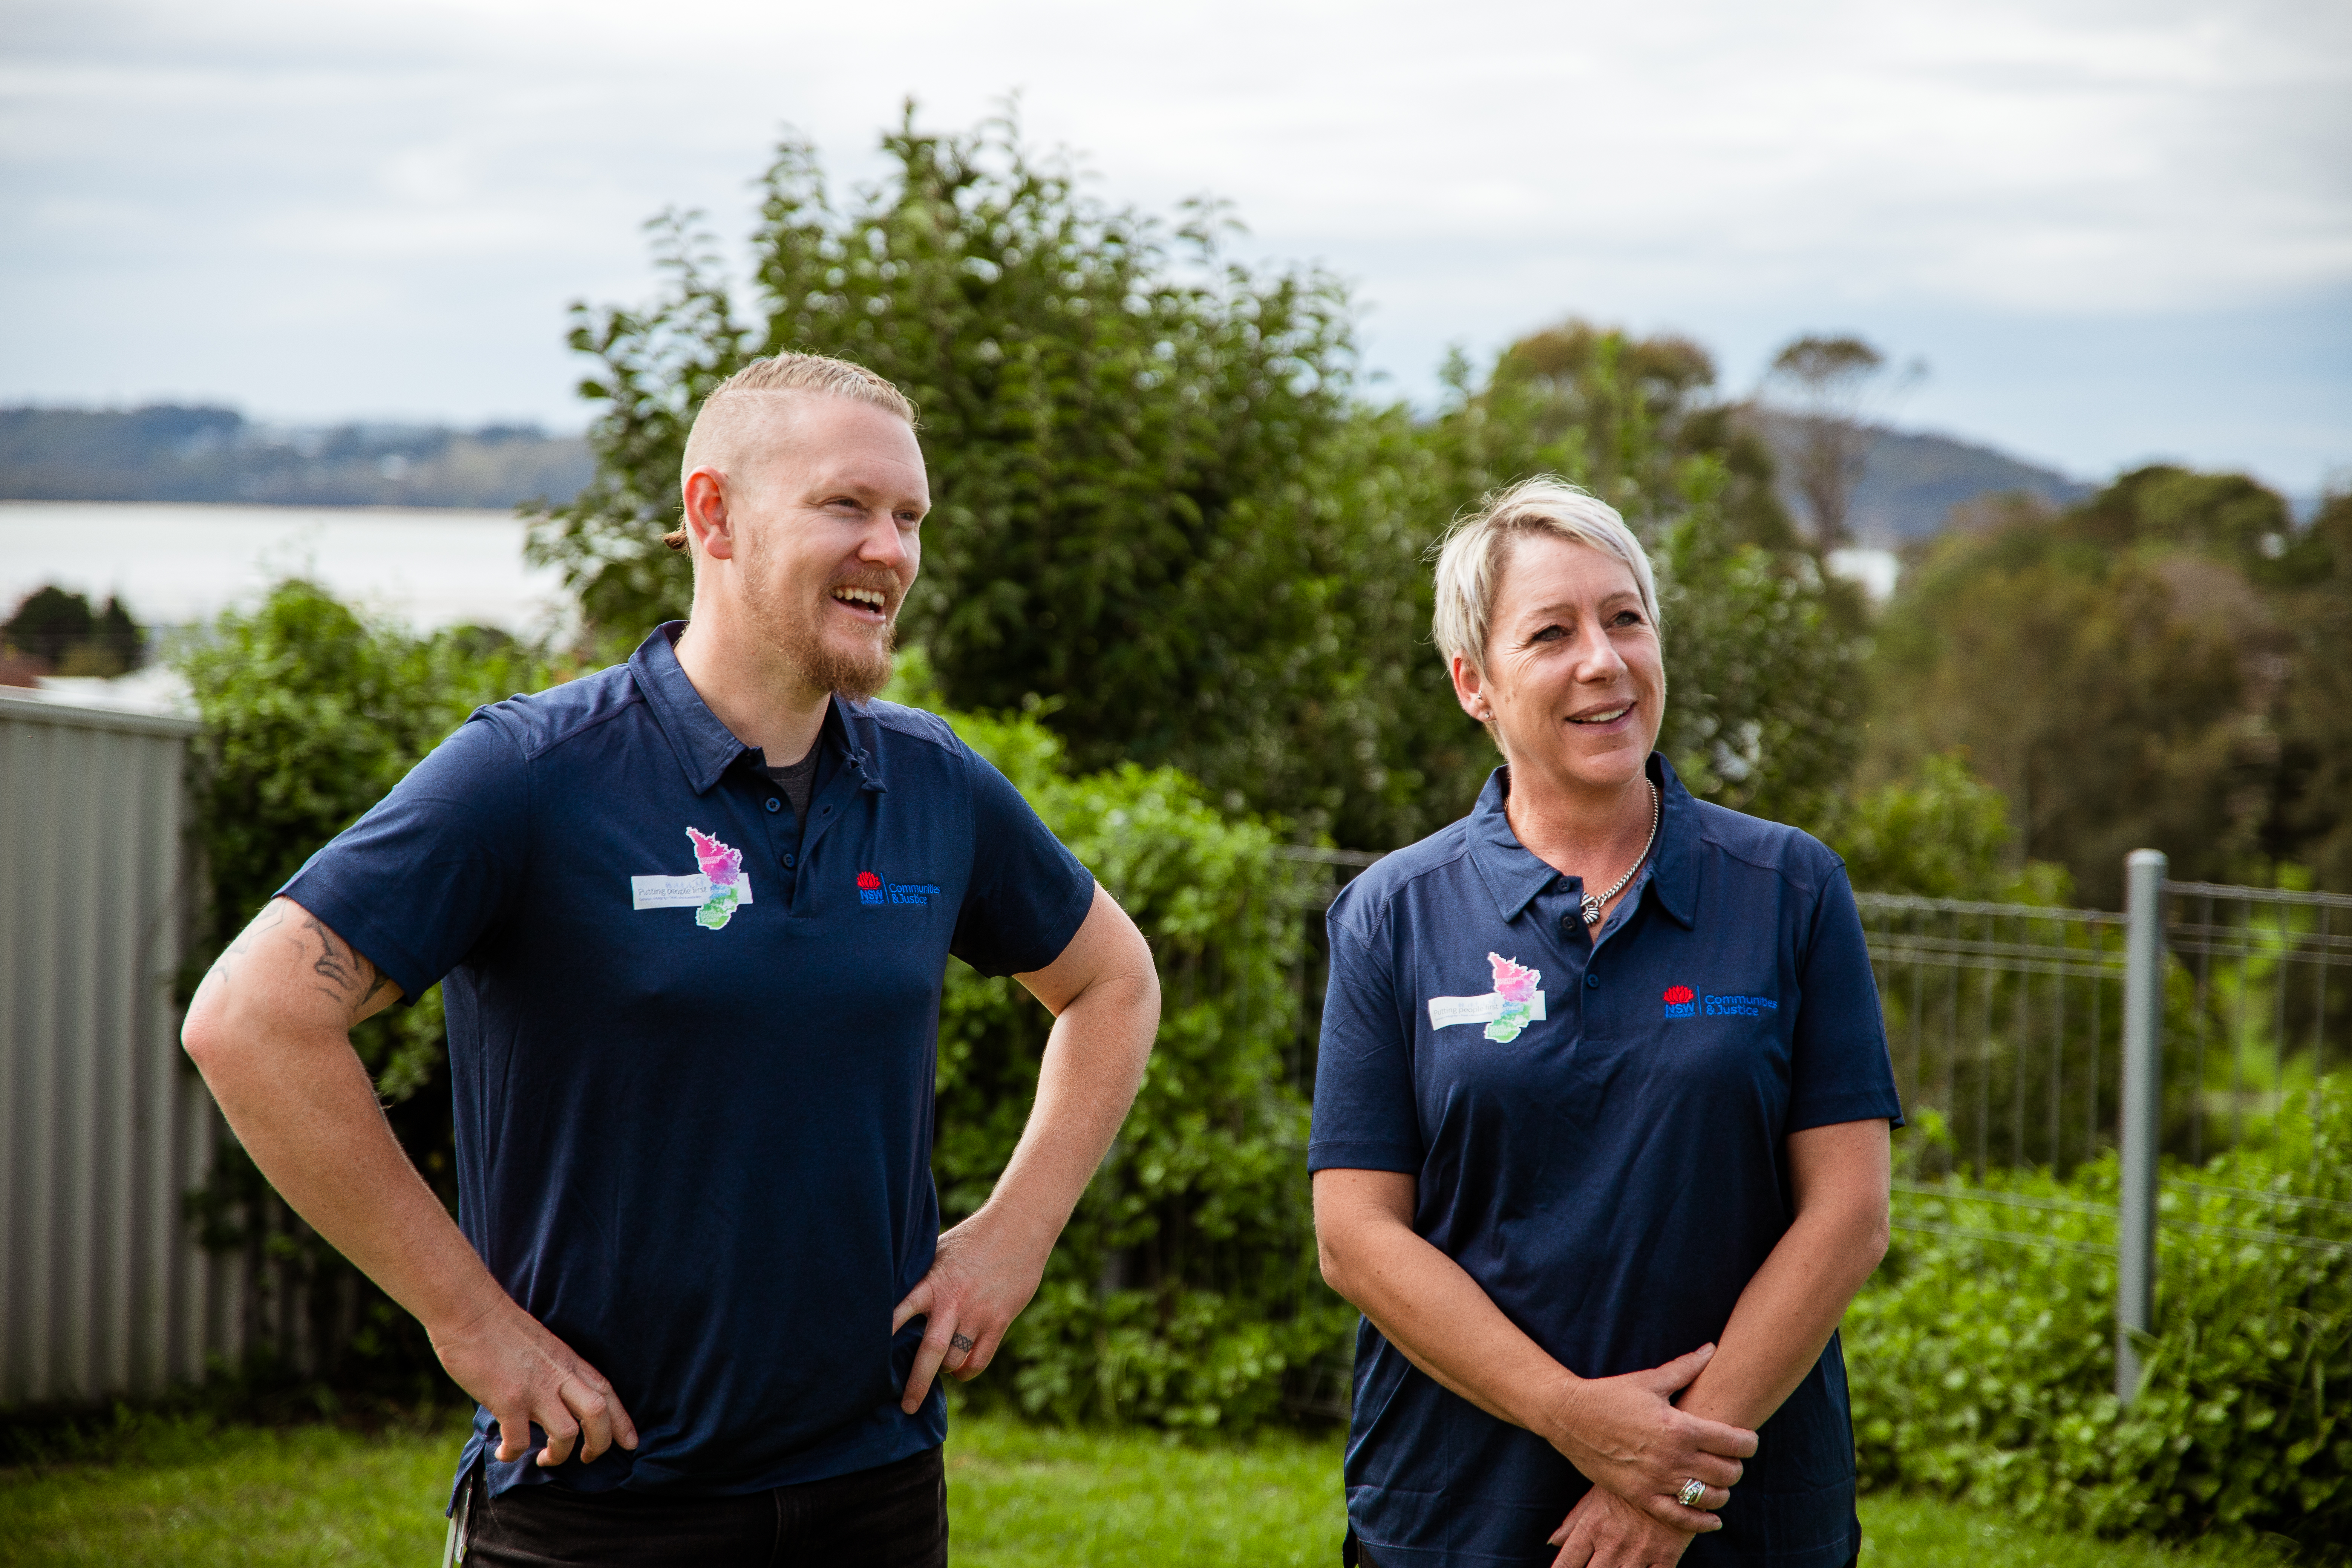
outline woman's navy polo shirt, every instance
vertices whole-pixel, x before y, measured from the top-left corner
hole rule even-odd
[[[355,825],[320,851],[282,889],[371,958],[412,1000],[445,978],[462,1229],[511,1296],[608,1377],[637,1426],[642,1445],[551,1471],[489,1459],[493,1489],[551,1479],[576,1488],[739,1494],[870,1468],[940,1445],[946,1430],[940,1384],[914,1416],[898,1408],[921,1321],[892,1336],[892,1310],[931,1265],[940,1220],[929,1167],[938,1012],[950,952],[990,974],[1031,972],[1056,959],[1087,916],[1095,883],[1003,777],[932,716],[887,703],[833,705],[804,827],[751,752],[706,707],[676,660],[672,625],[647,639],[625,666],[479,710]],[[459,1474],[493,1443],[482,1411]]]
[[[1692,799],[1661,755],[1649,764],[1663,795],[1658,842],[1634,911],[1595,948],[1577,910],[1582,889],[1519,845],[1504,813],[1509,770],[1496,771],[1471,816],[1378,863],[1345,889],[1330,911],[1331,971],[1316,1086],[1309,1166],[1409,1172],[1418,1181],[1414,1228],[1464,1268],[1511,1321],[1578,1375],[1607,1376],[1654,1366],[1718,1338],[1740,1293],[1794,1218],[1785,1137],[1804,1128],[1899,1115],[1869,959],[1843,863],[1811,836]],[[1346,1477],[1351,1525],[1383,1565],[1549,1564],[1545,1541],[1590,1484],[1542,1438],[1480,1410],[1416,1369],[1366,1321],[1360,1329]],[[1715,1532],[1696,1537],[1685,1562],[1841,1568],[1858,1547],[1852,1432],[1842,1358],[1837,1339],[1769,1422]]]

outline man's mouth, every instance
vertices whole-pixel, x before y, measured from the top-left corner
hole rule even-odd
[[[887,616],[888,605],[887,595],[879,589],[844,584],[832,588],[831,595],[834,600],[856,610],[869,612],[877,616]]]
[[[1629,713],[1634,704],[1630,700],[1606,709],[1598,710],[1580,715],[1570,716],[1567,721],[1572,724],[1589,725],[1602,725],[1613,722]]]

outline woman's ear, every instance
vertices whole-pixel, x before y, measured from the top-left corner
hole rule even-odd
[[[1465,712],[1481,723],[1492,723],[1494,717],[1491,703],[1486,697],[1485,678],[1465,656],[1456,654],[1449,659],[1449,671],[1458,701]]]

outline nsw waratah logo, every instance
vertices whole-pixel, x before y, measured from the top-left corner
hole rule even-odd
[[[856,879],[861,903],[879,904],[885,901],[882,879],[875,873],[869,870],[858,872]]]
[[[1696,1011],[1696,995],[1691,988],[1684,985],[1675,985],[1666,989],[1664,994],[1664,1015],[1668,1018],[1694,1016]]]

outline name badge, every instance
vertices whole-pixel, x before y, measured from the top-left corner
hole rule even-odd
[[[698,908],[711,898],[711,885],[708,875],[698,873],[680,876],[632,876],[631,880],[634,910],[682,907]],[[750,874],[741,872],[734,885],[740,904],[748,905],[754,902]]]
[[[1512,1005],[1498,993],[1491,992],[1478,996],[1444,996],[1430,998],[1427,1005],[1433,1028],[1439,1029],[1466,1023],[1491,1023],[1502,1017],[1507,1006]],[[1524,1005],[1528,1008],[1524,1022],[1546,1020],[1545,993],[1538,989]]]

